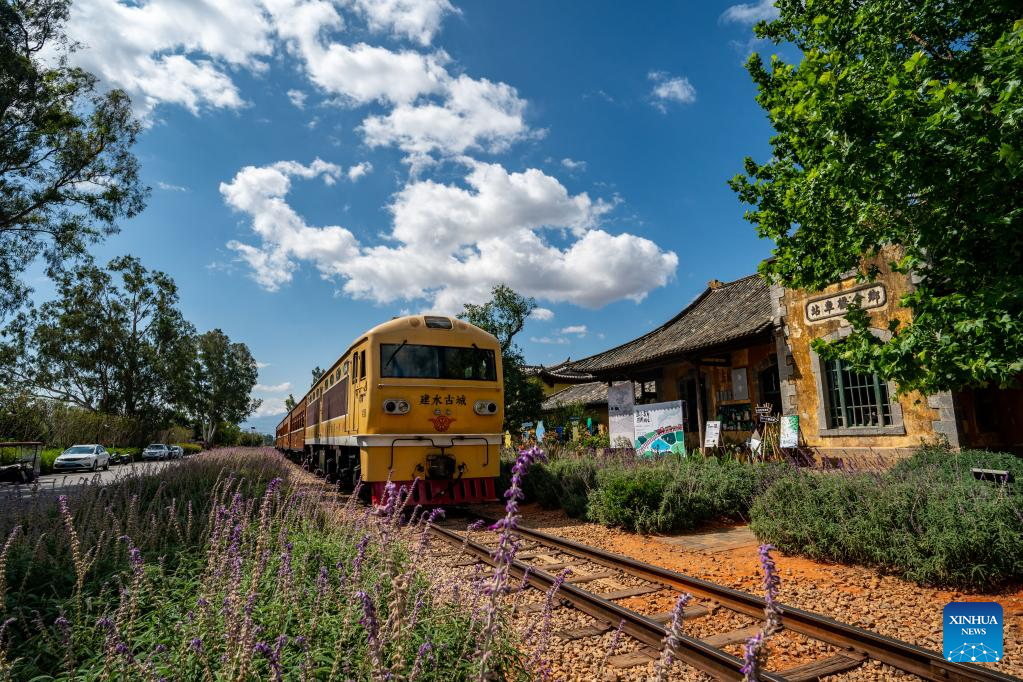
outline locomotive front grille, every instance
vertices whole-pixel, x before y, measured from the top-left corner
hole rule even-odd
[[[427,480],[450,480],[454,478],[456,467],[456,463],[453,457],[440,453],[427,455]]]

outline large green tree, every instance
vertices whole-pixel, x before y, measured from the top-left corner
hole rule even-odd
[[[59,271],[56,276],[57,296],[21,317],[23,353],[12,374],[11,384],[35,396],[59,399],[93,411],[151,420],[162,419],[171,408],[176,377],[182,372],[187,359],[188,339],[194,332],[177,308],[178,297],[176,283],[165,273],[147,270],[136,257],[116,257],[104,269],[90,262]]]
[[[251,392],[257,381],[258,375],[257,363],[245,343],[234,343],[222,330],[215,329],[193,338],[192,357],[187,370],[182,374],[178,393],[180,405],[197,426],[205,444],[213,443],[218,429],[222,424],[237,425],[254,412],[262,404],[260,400],[251,398]]]
[[[779,19],[756,26],[758,36],[799,47],[802,61],[792,65],[775,56],[768,67],[755,53],[746,65],[760,91],[757,97],[775,130],[770,159],[760,164],[747,157],[744,172],[730,182],[742,200],[754,207],[746,214],[761,236],[775,241],[774,258],[762,264],[761,272],[789,286],[817,290],[855,269],[865,281],[879,274],[866,263],[880,253],[895,253],[893,267],[912,276],[915,286],[900,302],[912,311],[912,322],[892,326],[892,340],[883,343],[869,332],[867,316],[857,309],[848,317],[856,329],[853,336],[837,344],[817,344],[819,351],[898,382],[901,390],[935,391],[970,386],[1014,384],[1023,372],[1023,11],[1018,1],[999,0],[778,0]]]
[[[0,0],[0,322],[24,301],[27,289],[20,275],[41,255],[52,268],[69,257],[81,256],[89,244],[115,231],[117,219],[134,216],[142,209],[147,190],[138,181],[138,162],[130,151],[140,129],[126,95],[120,91],[99,92],[95,76],[69,65],[68,57],[74,47],[63,32],[71,0]]]
[[[528,316],[536,306],[535,300],[522,296],[504,284],[493,287],[490,300],[483,304],[464,304],[464,311],[457,316],[494,335],[501,345],[505,401],[505,429],[517,432],[523,422],[538,419],[544,395],[541,387],[526,375],[524,357],[521,350],[514,342],[514,338],[522,329]]]

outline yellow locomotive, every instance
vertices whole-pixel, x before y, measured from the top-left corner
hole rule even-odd
[[[349,487],[361,478],[375,502],[380,500],[387,479],[404,486],[419,478],[411,504],[448,505],[494,500],[503,422],[503,388],[500,345],[494,336],[461,320],[441,316],[417,315],[392,319],[366,332],[329,368],[277,427],[275,447],[306,463],[328,479]]]

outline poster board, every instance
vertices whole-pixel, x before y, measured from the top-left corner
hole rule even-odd
[[[608,387],[609,439],[612,447],[618,447],[623,440],[630,444],[634,441],[635,433],[634,422],[635,394],[632,382],[621,382]]]
[[[706,421],[705,433],[704,448],[712,448],[720,446],[720,439],[721,421]]]
[[[677,454],[685,454],[683,417],[681,401],[669,401],[671,402],[656,403],[634,406],[634,430],[635,438],[634,445],[637,455],[648,455],[659,453],[673,452]]]
[[[798,447],[799,418],[798,415],[789,415],[781,417],[780,423],[780,448],[794,448]]]

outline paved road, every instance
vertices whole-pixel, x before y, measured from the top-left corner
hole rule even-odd
[[[141,473],[155,473],[166,467],[177,463],[165,461],[153,461],[149,462],[137,462],[121,465],[112,465],[108,471],[99,471],[95,473],[86,471],[78,472],[64,472],[42,475],[39,479],[39,489],[44,492],[59,491],[66,490],[72,487],[97,480],[101,484],[106,485],[134,472]],[[17,486],[21,488],[22,495],[31,494],[32,486]],[[0,489],[6,488],[9,493],[14,486],[10,484],[0,484]]]

